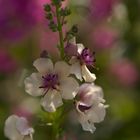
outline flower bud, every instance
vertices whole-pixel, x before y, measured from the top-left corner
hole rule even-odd
[[[67,56],[76,56],[77,54],[77,46],[71,43],[68,43],[65,47],[64,49]]]
[[[78,27],[75,25],[73,25],[71,31],[74,33],[78,33]]]
[[[70,9],[66,8],[62,8],[60,11],[60,15],[63,16],[67,16],[71,14],[71,13]]]
[[[56,5],[60,5],[62,1],[63,0],[52,0],[53,4]]]
[[[50,12],[51,10],[51,6],[48,4],[47,3],[44,7],[44,9],[46,12]]]
[[[51,13],[47,13],[46,16],[46,17],[48,20],[52,20],[53,18],[52,14]]]
[[[48,58],[48,52],[45,50],[44,50],[40,53],[40,57],[43,58]]]

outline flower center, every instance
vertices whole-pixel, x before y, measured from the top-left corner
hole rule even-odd
[[[43,80],[43,85],[39,88],[44,88],[46,90],[53,89],[57,89],[57,87],[59,84],[58,75],[56,74],[48,74],[44,76],[42,76]]]
[[[84,104],[80,104],[79,103],[78,108],[81,112],[85,112],[85,111],[90,109],[91,107],[92,106],[88,106]]]
[[[84,48],[82,51],[82,52],[79,57],[79,58],[82,64],[84,63],[85,64],[88,66],[90,66],[94,65],[95,60],[94,53],[91,53],[89,49],[88,48]]]

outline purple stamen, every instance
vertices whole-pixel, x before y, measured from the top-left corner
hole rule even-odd
[[[58,75],[56,74],[48,74],[44,76],[42,76],[43,81],[43,85],[38,88],[44,88],[47,92],[48,90],[49,89],[57,89],[58,84],[59,86]]]
[[[85,111],[90,109],[91,107],[92,106],[80,105],[82,104],[78,105],[78,109],[82,112],[86,112]]]
[[[94,65],[95,60],[96,62],[94,55],[94,53],[91,53],[89,49],[88,48],[84,48],[82,51],[82,52],[79,56],[79,58],[82,64],[84,63],[85,64],[88,66],[90,66]]]

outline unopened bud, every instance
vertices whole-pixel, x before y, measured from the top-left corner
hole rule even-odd
[[[44,50],[40,53],[40,57],[43,58],[48,58],[48,52],[45,50]]]
[[[53,18],[53,17],[51,13],[47,13],[46,16],[47,19],[50,20]]]
[[[49,4],[45,4],[47,5],[44,5],[44,10],[48,12],[52,11],[51,10],[51,6]]]
[[[78,29],[77,25],[73,25],[71,31],[74,33],[78,33]]]
[[[76,56],[77,54],[77,46],[71,43],[68,43],[65,47],[64,49],[67,56]]]

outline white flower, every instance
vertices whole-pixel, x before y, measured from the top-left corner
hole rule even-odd
[[[39,72],[40,73],[35,73],[31,74],[31,76],[25,79],[24,84],[25,82],[25,88],[26,92],[33,96],[44,96],[41,100],[41,104],[44,108],[45,110],[49,112],[53,112],[57,110],[55,109],[63,104],[62,99],[72,99],[74,98],[76,94],[76,90],[79,86],[76,80],[71,77],[68,77],[70,73],[70,66],[64,62],[63,61],[59,61],[55,63],[55,66],[50,59],[44,58],[40,58],[36,60],[35,61],[33,64]]]
[[[102,87],[97,86],[93,84],[83,84],[79,89],[77,94],[78,100],[76,102],[76,109],[78,113],[78,119],[82,126],[83,130],[88,131],[90,131],[92,133],[94,132],[96,128],[95,129],[94,123],[98,123],[104,120],[105,114],[106,114],[105,110],[106,106],[103,103],[106,101],[103,98],[103,92],[101,88]]]
[[[28,126],[28,120],[27,122],[26,118],[22,117],[19,117],[15,115],[11,115],[10,118],[9,116],[5,123],[5,127],[4,130],[5,136],[11,140],[33,140],[32,135],[34,133],[34,129]]]
[[[78,49],[76,50],[78,51],[76,56],[72,56],[71,61],[70,59],[70,64],[72,64],[71,69],[71,73],[74,74],[75,74],[75,75],[78,79],[82,81],[82,79],[83,77],[85,81],[88,82],[92,82],[96,80],[96,78],[95,74],[91,73],[88,69],[87,66],[93,66],[95,61],[95,59],[93,55],[90,51],[89,49],[84,47],[83,44],[76,44],[75,38],[74,37],[71,41],[71,43],[75,45],[75,47],[76,45]]]

